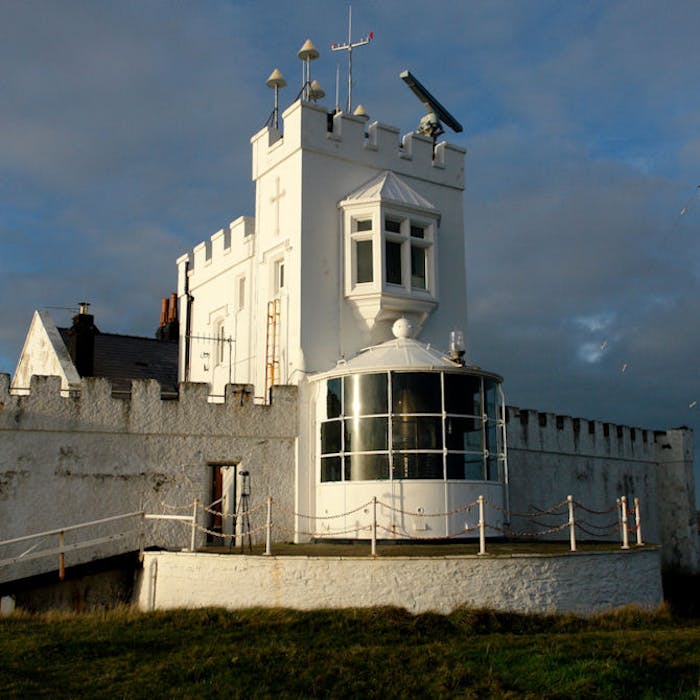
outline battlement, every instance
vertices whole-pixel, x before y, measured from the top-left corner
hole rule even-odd
[[[146,434],[150,433],[211,436],[264,434],[269,437],[294,438],[296,434],[297,388],[292,386],[272,386],[270,406],[255,404],[253,400],[253,386],[243,384],[226,385],[224,403],[210,403],[208,385],[199,383],[180,383],[177,400],[163,399],[159,383],[154,380],[132,380],[129,398],[113,397],[111,381],[103,378],[83,378],[79,391],[62,392],[60,377],[32,376],[29,393],[19,395],[10,391],[10,376],[3,373],[0,377],[0,431],[21,430],[39,430]]]
[[[322,107],[298,100],[283,113],[283,131],[266,126],[251,138],[253,153],[252,173],[255,180],[299,150],[312,151],[317,154],[363,164],[378,171],[387,170],[462,190],[464,186],[464,149],[446,142],[437,143],[434,155],[431,139],[414,132],[399,138],[399,129],[376,121],[368,125],[361,118],[341,112],[333,115]]]
[[[192,251],[179,257],[176,262],[179,270],[184,271],[186,263],[190,263],[189,269],[199,271],[210,266],[210,275],[226,269],[251,257],[254,252],[254,245],[255,221],[254,217],[241,216],[231,222],[227,228],[223,228],[211,235],[209,239],[201,242],[195,246]]]
[[[568,416],[509,406],[506,411],[507,429],[509,448],[562,453],[563,454],[575,453],[583,456],[617,458],[654,461],[658,459],[657,451],[663,449],[669,438],[669,434],[678,431],[660,431]]]

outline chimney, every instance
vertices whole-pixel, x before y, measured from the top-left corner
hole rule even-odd
[[[168,320],[168,299],[164,297],[162,300],[160,320],[160,326],[161,328],[167,324]]]
[[[177,322],[177,297],[176,293],[171,293],[170,295],[168,315],[168,323]]]
[[[94,361],[95,335],[99,332],[94,323],[94,316],[88,313],[90,303],[84,302],[79,302],[79,313],[73,317],[73,324],[68,331],[68,351],[78,373],[81,377],[94,375]]]
[[[177,294],[171,293],[169,298],[162,298],[161,308],[160,325],[156,332],[156,338],[161,341],[170,342],[178,342],[179,338],[179,326],[177,318]]]

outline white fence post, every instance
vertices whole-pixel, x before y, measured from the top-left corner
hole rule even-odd
[[[140,515],[139,522],[139,561],[143,562],[144,558],[145,536],[145,511],[142,511]]]
[[[570,542],[570,550],[575,553],[576,550],[575,522],[574,509],[574,504],[572,495],[568,495],[567,498],[569,514]]]
[[[480,540],[479,555],[486,555],[485,540],[485,530],[484,507],[484,496],[480,495],[478,498],[479,508],[479,538]]]
[[[65,554],[64,550],[65,544],[65,533],[62,529],[59,533],[59,578],[62,582],[65,577]]]
[[[377,507],[377,498],[375,495],[373,498],[373,515],[371,535],[371,554],[374,558],[378,555],[376,553],[377,537],[377,515],[376,511]]]
[[[272,497],[268,495],[267,500],[267,506],[266,529],[266,546],[264,554],[265,556],[269,556],[272,554],[271,547],[271,538],[272,516]]]
[[[638,497],[634,497],[635,511],[636,530],[637,540],[637,546],[641,546],[644,544],[642,536],[641,520],[640,501]]]
[[[190,553],[195,551],[195,539],[196,533],[197,515],[199,503],[199,498],[194,499],[191,529]]]
[[[627,514],[627,501],[626,496],[622,496],[620,500],[622,515],[622,549],[629,549],[628,517]]]

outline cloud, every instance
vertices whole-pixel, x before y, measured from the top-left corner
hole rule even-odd
[[[695,88],[700,4],[679,0],[667,6],[648,0],[595,3],[501,0],[485,3],[444,2],[436,13],[417,1],[353,2],[353,36],[375,31],[375,41],[354,53],[354,98],[376,119],[408,131],[416,126],[424,109],[397,76],[404,67],[413,71],[463,124],[466,131],[446,138],[468,149],[464,220],[467,248],[470,355],[483,366],[504,373],[509,401],[523,406],[656,427],[688,423],[700,428],[700,413],[687,408],[697,397],[700,279],[700,201],[698,175],[700,95]],[[345,57],[328,51],[329,44],[347,37],[347,4],[315,0],[296,3],[42,1],[0,4],[0,300],[0,370],[12,371],[34,308],[91,301],[100,325],[111,331],[151,334],[158,320],[159,298],[175,288],[175,258],[239,215],[253,213],[249,139],[270,113],[273,97],[263,82],[275,66],[288,78],[281,105],[291,104],[300,86],[301,65],[295,53],[308,35],[323,54],[311,69],[326,90],[328,107],[335,102],[336,65],[341,67],[339,102],[345,103]]]

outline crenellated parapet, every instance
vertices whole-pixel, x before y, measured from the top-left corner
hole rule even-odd
[[[199,273],[206,269],[208,276],[212,276],[246,260],[253,255],[255,242],[255,217],[240,216],[225,228],[220,229],[205,240],[196,245],[192,251],[181,256],[177,260],[179,275],[183,275],[186,267]]]
[[[656,461],[657,457],[658,442],[667,432],[635,427],[508,406],[506,413],[509,445],[516,449],[574,454],[582,456],[618,458],[647,461]]]
[[[257,179],[301,149],[305,151],[363,164],[378,171],[387,170],[462,190],[464,186],[464,158],[466,150],[445,142],[438,143],[434,153],[431,139],[414,132],[400,137],[398,128],[377,122],[367,125],[363,119],[342,112],[332,115],[325,108],[299,100],[293,104],[283,113],[284,127],[283,132],[267,126],[250,138],[253,148],[253,179]]]
[[[228,384],[223,403],[210,402],[208,384],[180,383],[178,399],[162,399],[159,382],[152,380],[132,380],[130,396],[126,399],[113,397],[111,381],[101,378],[83,378],[80,391],[62,392],[59,377],[32,376],[29,393],[20,396],[10,392],[8,374],[0,376],[0,431],[32,430],[91,433],[100,432],[135,435],[139,434],[217,436],[263,436],[269,438],[295,438],[297,428],[297,388],[290,386],[273,386],[270,406],[254,403],[252,385]]]

